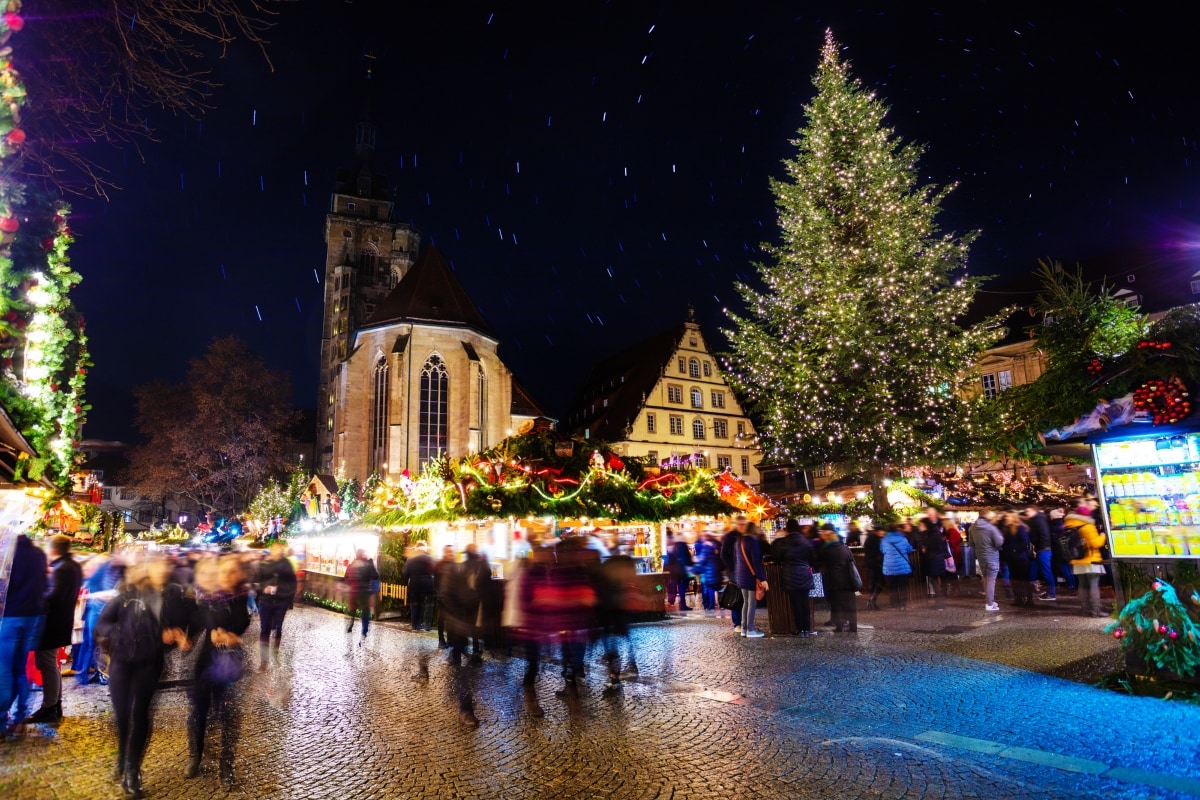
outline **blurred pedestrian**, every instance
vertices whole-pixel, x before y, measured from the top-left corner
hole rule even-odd
[[[761,598],[769,588],[766,578],[763,562],[763,555],[756,527],[753,523],[747,523],[736,540],[734,559],[735,582],[743,593],[742,622],[741,636],[749,638],[761,638],[765,635],[756,629],[755,624],[756,611]]]
[[[1021,521],[1019,516],[1014,510],[1004,514],[1002,535],[1001,558],[1008,567],[1015,605],[1024,607],[1033,605],[1033,589],[1030,580],[1030,556],[1031,546],[1028,529]]]
[[[930,507],[923,518],[919,520],[917,528],[917,545],[921,556],[922,571],[926,578],[926,586],[929,597],[935,598],[938,608],[944,604],[944,579],[947,573],[945,562],[950,553],[943,524],[936,509]]]
[[[442,558],[435,564],[434,573],[435,592],[437,607],[435,611],[437,618],[438,647],[443,648],[448,645],[446,634],[444,607],[445,603],[445,595],[448,585],[448,578],[450,574],[456,567],[456,558],[454,548],[450,545],[446,545],[443,549]]]
[[[734,586],[740,594],[740,590],[736,581],[736,571],[740,554],[740,540],[748,526],[748,518],[744,515],[738,515],[735,519],[733,528],[725,533],[721,539],[719,552],[721,565],[727,584]],[[744,607],[740,600],[729,608],[735,635],[741,635],[742,614]]]
[[[1037,598],[1047,601],[1057,601],[1057,580],[1053,565],[1053,544],[1048,516],[1035,506],[1031,506],[1026,509],[1026,521],[1033,550],[1035,555],[1037,574],[1042,586]]]
[[[412,555],[406,560],[402,573],[407,585],[407,599],[410,615],[411,630],[416,631],[428,630],[432,627],[426,617],[435,595],[435,565],[428,552],[428,544],[422,541],[417,543],[412,550]]]
[[[28,706],[30,689],[26,668],[29,653],[39,646],[45,619],[47,580],[47,557],[25,534],[17,536],[0,627],[0,714],[6,725],[5,734],[21,732],[29,710]],[[17,710],[13,716],[8,716],[15,698]]]
[[[716,610],[716,590],[720,583],[720,564],[718,546],[712,533],[706,530],[695,545],[695,570],[700,583],[703,610],[711,612]]]
[[[893,610],[905,610],[907,606],[910,578],[913,571],[910,556],[914,549],[901,529],[899,523],[890,523],[880,544],[880,549],[882,558],[881,569],[887,584],[890,605]]]
[[[830,603],[831,617],[834,623],[834,632],[857,632],[857,602],[855,593],[860,588],[854,579],[855,566],[852,552],[842,541],[836,529],[828,523],[821,528],[822,547],[817,557],[820,565],[826,595]]]
[[[372,590],[379,579],[379,574],[372,560],[368,559],[365,550],[357,549],[355,558],[347,567],[343,579],[348,597],[348,612],[350,619],[347,632],[352,632],[354,628],[354,620],[356,613],[361,613],[361,628],[363,637],[367,636],[370,621]]]
[[[620,642],[625,641],[626,656],[625,671],[636,675],[638,671],[630,633],[630,605],[634,595],[637,570],[636,561],[627,554],[615,554],[602,563],[596,575],[596,589],[598,608],[598,621],[602,630],[608,674],[608,683],[605,690],[611,693],[618,687],[622,673]]]
[[[970,527],[969,540],[975,554],[984,583],[985,595],[985,611],[997,612],[1001,609],[995,601],[995,592],[996,580],[1000,570],[1000,552],[1003,545],[1003,535],[993,522],[998,516],[994,510],[985,510]]]
[[[166,650],[177,645],[186,651],[191,646],[184,629],[188,625],[192,610],[180,587],[169,583],[172,566],[165,558],[143,556],[126,567],[118,595],[105,606],[96,625],[96,639],[109,657],[109,689],[117,729],[118,747],[113,779],[120,781],[126,798],[142,798],[141,766],[152,729],[152,701],[163,668]]]
[[[867,532],[864,544],[864,567],[870,575],[869,595],[867,603],[867,609],[878,609],[877,599],[885,584],[885,577],[883,571],[884,558],[881,548],[886,531],[883,526],[877,526]]]
[[[1074,592],[1077,588],[1077,582],[1071,566],[1071,559],[1067,545],[1068,538],[1065,523],[1066,510],[1059,508],[1049,510],[1048,521],[1052,546],[1052,571],[1054,575],[1062,577],[1066,589]]]
[[[245,583],[242,565],[235,557],[225,556],[218,559],[208,559],[199,563],[195,573],[196,602],[189,632],[200,637],[190,701],[188,725],[189,759],[184,776],[189,779],[199,776],[210,711],[220,730],[219,776],[222,784],[228,791],[234,783],[233,762],[240,726],[235,686],[244,674],[244,656],[241,638],[250,624],[248,605],[249,590]]]
[[[671,585],[675,587],[678,596],[677,607],[679,611],[688,611],[693,610],[686,603],[686,594],[690,584],[692,567],[694,563],[692,554],[685,539],[680,535],[676,535],[668,528],[666,535],[667,551],[666,571],[671,576]],[[675,597],[667,596],[668,603],[675,603]]]
[[[117,559],[98,553],[81,566],[85,596],[80,645],[72,647],[73,665],[77,684],[83,686],[95,681],[108,681],[101,674],[96,656],[97,652],[95,634],[96,624],[105,605],[117,595],[117,588],[121,581],[124,567]]]
[[[259,671],[265,671],[269,668],[268,651],[275,665],[279,665],[283,622],[287,612],[293,607],[297,588],[296,572],[286,555],[286,547],[276,539],[270,546],[268,559],[261,563],[258,574],[259,587],[258,592],[259,598],[258,602],[260,621],[258,650],[259,658]]]
[[[62,719],[61,697],[62,683],[59,664],[57,659],[59,648],[70,647],[77,603],[82,583],[82,569],[70,554],[71,538],[60,533],[50,540],[51,555],[49,583],[46,595],[46,614],[42,633],[35,657],[36,666],[41,674],[43,691],[41,708],[26,721],[33,723],[56,723]]]
[[[1078,582],[1079,594],[1082,602],[1081,612],[1083,616],[1104,617],[1108,615],[1100,605],[1099,582],[1104,573],[1102,550],[1106,542],[1106,536],[1098,530],[1091,515],[1091,506],[1081,502],[1076,511],[1065,518],[1064,525],[1068,535],[1077,537],[1083,551],[1082,557],[1072,558],[1070,562],[1072,570]]]
[[[788,519],[785,528],[786,534],[772,544],[773,561],[781,565],[783,574],[782,590],[786,592],[792,610],[795,629],[792,633],[801,637],[817,636],[812,624],[810,592],[814,586],[812,564],[815,554],[796,519]]]
[[[463,621],[469,629],[472,645],[471,664],[482,664],[484,646],[482,629],[485,614],[484,603],[489,594],[490,582],[492,578],[491,569],[485,554],[479,552],[474,543],[469,543],[465,549],[463,562],[458,566],[465,578],[468,589]],[[584,545],[584,539],[576,539],[577,543]]]
[[[471,669],[463,662],[469,638],[473,632],[478,606],[478,593],[465,562],[443,573],[442,592],[439,596],[439,611],[444,620],[446,635],[450,649],[451,681],[452,691],[457,703],[460,721],[470,727],[477,727],[480,723],[474,712],[474,700],[471,688]]]

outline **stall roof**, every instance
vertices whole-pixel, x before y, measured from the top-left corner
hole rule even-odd
[[[17,485],[14,479],[17,461],[21,455],[31,456],[37,453],[17,428],[5,410],[0,406],[0,487]],[[39,481],[22,481],[26,484],[39,483],[46,486],[51,484],[44,478]]]
[[[1090,434],[1084,441],[1088,445],[1106,442],[1111,442],[1150,438],[1162,438],[1200,432],[1200,411],[1174,424],[1157,425],[1134,423],[1112,427],[1108,429]]]

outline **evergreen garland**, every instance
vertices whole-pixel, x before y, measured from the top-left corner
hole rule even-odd
[[[1180,677],[1194,676],[1200,663],[1200,627],[1192,616],[1200,608],[1200,596],[1194,591],[1189,599],[1191,608],[1181,600],[1173,586],[1159,578],[1152,583],[1150,591],[1128,602],[1120,612],[1117,619],[1104,629],[1120,641],[1122,650],[1141,657],[1146,665],[1169,671]]]

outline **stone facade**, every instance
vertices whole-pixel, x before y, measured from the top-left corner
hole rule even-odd
[[[415,476],[421,468],[419,433],[420,425],[422,371],[433,355],[439,357],[445,368],[447,395],[446,453],[455,458],[495,445],[512,432],[512,375],[496,354],[498,341],[468,328],[409,323],[364,329],[357,334],[353,353],[340,369],[336,393],[333,468],[349,477],[365,478],[377,471],[386,477],[398,477],[405,469]],[[373,423],[377,408],[377,369],[384,364],[387,370],[386,419],[381,443]]]

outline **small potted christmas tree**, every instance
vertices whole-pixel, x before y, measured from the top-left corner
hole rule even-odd
[[[1196,682],[1200,658],[1200,627],[1192,616],[1193,610],[1200,611],[1200,596],[1193,592],[1188,600],[1192,608],[1180,598],[1172,585],[1161,579],[1156,579],[1147,593],[1128,602],[1119,613],[1117,620],[1104,629],[1119,640],[1130,672]]]

